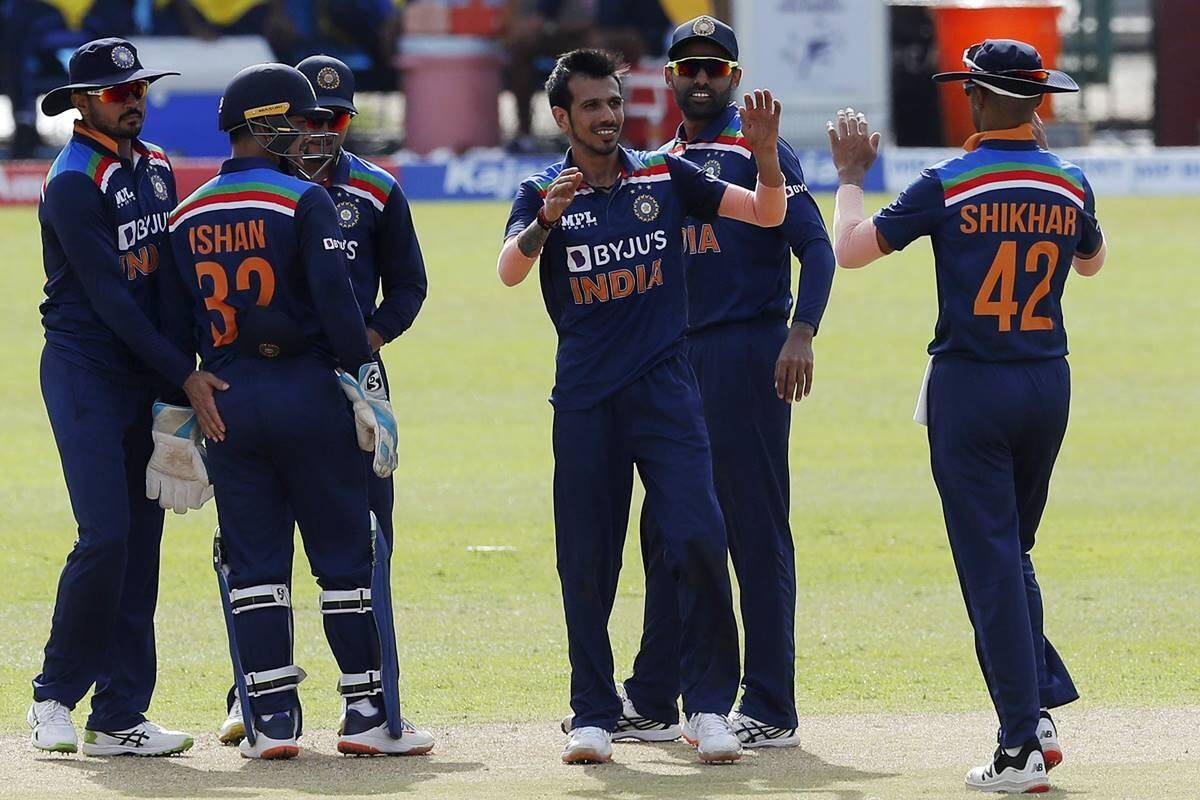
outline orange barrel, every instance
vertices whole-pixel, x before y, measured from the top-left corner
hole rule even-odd
[[[451,35],[410,35],[402,38],[399,65],[404,75],[406,149],[422,154],[441,148],[449,148],[458,153],[475,147],[494,147],[500,143],[498,99],[501,89],[500,72],[504,56],[493,38]]]
[[[1057,21],[1063,5],[1062,0],[943,0],[932,7],[938,46],[938,72],[963,70],[962,55],[966,48],[985,39],[1017,39],[1031,44],[1039,50],[1046,68],[1055,68],[1061,46]],[[959,146],[975,131],[968,102],[959,83],[947,83],[939,86],[944,137],[946,145]],[[1048,101],[1038,112],[1045,119],[1053,117]]]

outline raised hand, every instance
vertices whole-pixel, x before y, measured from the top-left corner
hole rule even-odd
[[[775,151],[777,146],[781,113],[781,104],[774,98],[769,90],[756,90],[752,93],[743,96],[744,106],[739,109],[742,122],[742,134],[748,147],[757,154],[766,150]]]
[[[548,188],[544,203],[544,215],[547,221],[552,223],[557,221],[571,204],[583,178],[581,171],[577,168],[571,167],[565,169],[553,180]]]
[[[827,125],[833,162],[837,168],[840,184],[861,185],[866,173],[877,158],[881,136],[880,132],[870,133],[865,114],[848,107],[837,112],[836,123],[828,120]]]

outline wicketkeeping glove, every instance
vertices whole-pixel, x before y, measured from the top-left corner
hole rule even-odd
[[[174,510],[178,514],[184,514],[189,509],[198,509],[214,495],[204,461],[200,430],[191,407],[156,402],[153,406],[153,420],[152,433],[154,449],[146,470],[146,498],[157,500],[162,508]]]
[[[357,380],[344,371],[337,372],[339,382],[344,392],[352,404],[355,418],[357,439],[360,447],[365,451],[374,453],[373,470],[378,477],[385,478],[392,474],[398,463],[397,444],[397,428],[392,407],[384,387],[381,371],[376,363],[372,362],[361,366]]]

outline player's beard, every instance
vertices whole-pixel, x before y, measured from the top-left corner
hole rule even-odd
[[[724,92],[717,92],[710,84],[703,87],[691,86],[685,91],[675,91],[675,98],[678,106],[687,119],[706,122],[716,118],[727,108],[731,101],[735,87],[731,83]],[[698,88],[708,89],[712,99],[706,102],[698,103],[689,96]]]
[[[114,122],[101,121],[98,114],[92,114],[87,124],[98,132],[115,139],[133,139],[140,135],[143,128],[145,118],[144,111],[135,108],[131,108],[123,111]]]

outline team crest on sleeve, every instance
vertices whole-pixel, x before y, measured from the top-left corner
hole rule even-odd
[[[340,76],[335,68],[327,66],[319,70],[316,77],[316,81],[319,87],[325,90],[332,90],[337,89],[340,84]]]
[[[720,161],[714,158],[706,161],[702,166],[703,171],[707,173],[710,177],[719,178],[721,174],[721,165]]]
[[[136,61],[134,54],[129,48],[123,45],[117,45],[111,52],[111,58],[115,65],[122,69],[127,69],[131,68],[135,65]]]
[[[165,180],[160,176],[156,174],[151,174],[150,180],[155,196],[161,201],[166,201],[169,197],[169,192]]]
[[[700,36],[712,36],[716,30],[715,22],[709,17],[702,16],[697,19],[693,25],[693,33]]]
[[[352,200],[344,200],[336,204],[336,209],[339,225],[344,228],[351,228],[358,224],[360,220],[360,212],[357,203]]]
[[[635,198],[633,202],[633,207],[634,213],[638,220],[645,222],[652,222],[659,216],[660,210],[659,204],[655,197],[649,194],[644,194]]]

